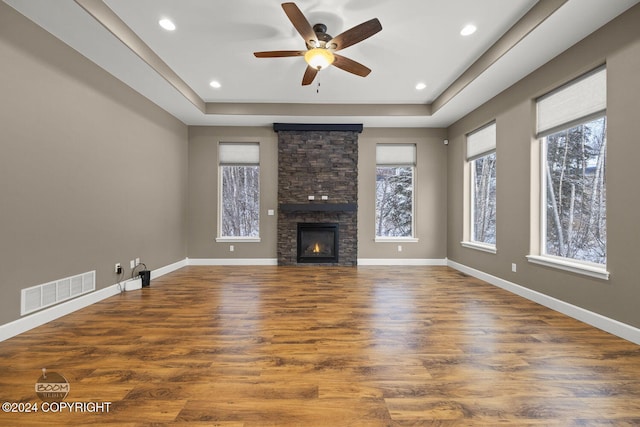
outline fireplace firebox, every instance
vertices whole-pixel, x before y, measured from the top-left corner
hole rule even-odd
[[[297,263],[338,263],[339,234],[339,225],[336,223],[297,223]]]

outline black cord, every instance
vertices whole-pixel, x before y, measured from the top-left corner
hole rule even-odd
[[[144,266],[145,271],[147,268],[146,264],[142,263],[138,263],[132,270],[131,275],[131,279],[134,279],[135,275],[134,274],[136,269],[140,266]]]

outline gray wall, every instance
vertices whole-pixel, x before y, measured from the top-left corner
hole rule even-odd
[[[97,289],[115,284],[114,264],[120,261],[129,275],[129,260],[139,257],[151,270],[186,258],[187,127],[22,16],[4,3],[0,2],[0,261],[0,325],[20,317],[20,289],[96,269]]]
[[[277,135],[272,128],[218,127],[189,127],[189,196],[188,257],[221,259],[236,258],[277,258],[277,216],[267,216],[267,209],[278,209],[277,190]],[[359,162],[358,195],[358,258],[385,258],[442,259],[446,257],[446,165],[447,147],[442,143],[446,136],[446,129],[394,129],[373,128],[364,130],[358,139]],[[261,146],[261,243],[233,243],[235,251],[229,252],[230,243],[215,243],[217,222],[218,160],[217,147],[219,142],[259,142]],[[417,144],[416,227],[419,243],[402,243],[403,251],[397,252],[398,243],[375,243],[375,143],[413,143]]]
[[[446,129],[426,129],[370,128],[364,130],[359,139],[359,161],[358,258],[379,259],[444,259],[446,255],[446,228],[447,220],[446,203],[447,197],[446,172],[447,147],[443,144],[446,134]],[[375,193],[376,147],[378,143],[390,144],[394,143],[417,144],[417,158],[415,192],[415,232],[419,242],[375,242]],[[398,252],[398,245],[402,245],[402,252]]]
[[[188,257],[211,259],[252,258],[277,259],[277,135],[271,127],[189,127],[189,160]],[[260,146],[260,232],[261,242],[257,243],[241,242],[235,243],[216,243],[218,216],[218,142],[258,142]],[[275,216],[267,216],[268,209],[274,209]],[[230,244],[236,248],[234,252],[229,251]]]
[[[640,105],[640,5],[631,10],[553,60],[453,125],[449,128],[448,187],[448,257],[452,260],[628,324],[640,327],[640,284],[635,267],[639,257],[640,226],[638,222],[640,207],[640,193],[637,188],[640,147],[638,135]],[[604,281],[528,263],[525,256],[529,254],[531,153],[534,142],[535,97],[604,62],[608,65],[608,106],[607,199],[608,269],[611,274],[610,280]],[[461,247],[463,236],[463,175],[465,134],[494,118],[497,124],[497,254],[493,255]],[[517,273],[511,273],[511,263],[517,263]]]

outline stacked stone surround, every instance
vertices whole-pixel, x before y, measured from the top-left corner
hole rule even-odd
[[[302,222],[339,223],[339,263],[330,265],[353,266],[357,265],[357,209],[349,210],[323,211],[322,204],[357,205],[358,151],[358,131],[312,130],[279,130],[278,135],[278,219],[278,265],[298,265],[296,256],[297,223]],[[314,204],[314,211],[282,210],[282,205],[305,205]],[[327,201],[320,200],[323,195],[330,197]],[[314,201],[307,200],[310,195],[316,196]]]

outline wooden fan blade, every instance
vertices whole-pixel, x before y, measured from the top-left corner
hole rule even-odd
[[[287,57],[300,56],[304,56],[307,51],[299,51],[283,50],[281,51],[272,51],[254,52],[254,56],[258,58],[266,58]]]
[[[376,18],[370,20],[349,29],[335,37],[327,43],[327,47],[336,44],[335,51],[343,49],[353,45],[372,36],[373,35],[382,30],[381,22]]]
[[[318,72],[318,70],[312,67],[308,66],[304,74],[302,82],[302,85],[308,85],[312,83],[316,76]]]
[[[371,71],[369,68],[355,61],[340,55],[334,54],[335,59],[332,65],[336,66],[336,67],[348,72],[362,77],[366,77]]]
[[[311,44],[311,40],[317,42],[317,38],[316,34],[311,25],[295,3],[292,2],[282,3],[282,7],[286,14],[289,19],[295,28],[305,41],[306,44]]]

